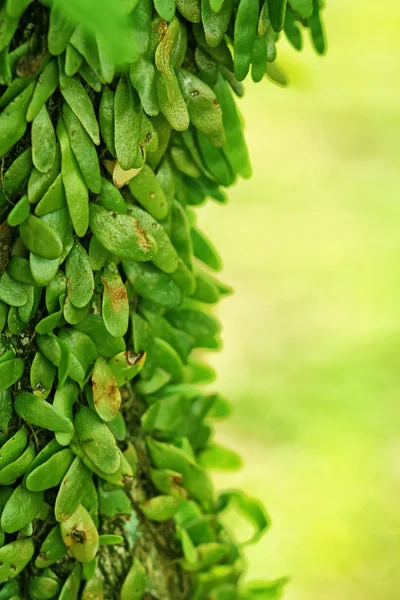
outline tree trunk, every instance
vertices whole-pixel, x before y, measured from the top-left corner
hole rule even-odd
[[[243,569],[242,550],[226,529],[220,515],[228,506],[237,509],[253,525],[252,543],[270,526],[261,504],[236,489],[216,495],[207,468],[235,469],[241,463],[237,454],[213,442],[211,419],[228,416],[229,404],[217,394],[207,394],[200,385],[213,381],[214,374],[195,352],[220,348],[220,325],[212,314],[212,306],[232,290],[212,275],[222,267],[216,249],[196,225],[195,209],[209,198],[226,203],[224,188],[252,172],[233,93],[243,95],[242,81],[251,68],[254,82],[266,75],[281,84],[284,76],[273,63],[278,32],[284,28],[291,43],[299,49],[300,24],[309,27],[318,53],[326,49],[317,1],[305,0],[294,11],[286,1],[226,0],[129,0],[96,2],[89,0],[0,0],[0,332],[0,575],[0,599],[65,600],[233,600],[278,599],[286,579],[248,587],[238,583]]]

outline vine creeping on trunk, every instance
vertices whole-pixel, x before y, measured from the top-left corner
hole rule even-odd
[[[223,524],[222,514],[228,509],[241,513],[253,526],[252,544],[268,529],[269,519],[259,503],[239,490],[216,493],[208,469],[235,469],[241,464],[237,453],[213,442],[214,422],[229,415],[229,404],[221,395],[203,390],[215,375],[203,360],[203,350],[219,350],[221,328],[211,308],[232,290],[213,274],[222,268],[216,248],[196,224],[197,208],[209,198],[224,204],[227,200],[224,188],[252,174],[235,96],[243,96],[243,81],[249,72],[255,82],[265,77],[283,85],[286,77],[276,64],[276,44],[282,31],[296,50],[301,49],[303,30],[309,30],[316,52],[324,54],[325,44],[318,0],[0,0],[0,351],[0,599],[114,600],[251,600],[280,597],[286,579],[243,585],[243,547]]]

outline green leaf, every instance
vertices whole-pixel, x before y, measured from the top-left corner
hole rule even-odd
[[[0,391],[4,391],[16,383],[22,377],[24,369],[24,360],[20,358],[14,358],[0,363]]]
[[[178,265],[178,256],[176,251],[172,244],[170,239],[161,225],[147,212],[136,206],[129,206],[128,213],[135,217],[143,229],[150,231],[157,243],[158,251],[156,255],[152,260],[155,265],[161,270],[167,273],[171,273],[175,271]]]
[[[178,498],[168,495],[160,495],[152,498],[140,504],[141,510],[148,519],[158,522],[162,522],[167,520],[172,519],[179,506],[179,502]]]
[[[88,255],[80,243],[75,242],[67,258],[65,270],[67,281],[67,287],[69,299],[75,307],[80,308],[84,307],[90,302],[94,289],[94,285],[93,272],[90,264]]]
[[[240,592],[239,600],[279,600],[283,597],[284,589],[289,581],[289,577],[283,577],[273,581],[263,582],[251,582],[244,585]]]
[[[114,534],[104,534],[99,536],[99,545],[102,546],[114,545],[119,544],[119,545],[124,543],[124,539],[122,536]]]
[[[127,383],[137,375],[142,369],[146,359],[146,352],[137,353],[128,351],[119,353],[112,358],[110,365],[115,375],[118,387],[121,387]]]
[[[179,288],[168,274],[164,273],[151,264],[139,263],[138,262],[124,261],[123,266],[126,275],[128,279],[134,287],[135,291],[143,297],[167,308],[176,308],[181,302],[181,292]]]
[[[169,396],[153,403],[147,410],[142,417],[142,426],[145,431],[153,432],[167,432],[171,434],[175,433],[181,427],[185,420],[189,416],[187,408],[187,400],[179,396]]]
[[[28,446],[22,454],[13,462],[4,467],[0,472],[0,485],[8,485],[12,484],[20,477],[25,474],[28,469],[32,463],[35,457],[35,449],[33,443],[29,442]]]
[[[55,597],[59,591],[60,587],[59,583],[51,577],[37,576],[32,576],[29,581],[28,589],[30,596],[33,600],[40,600]]]
[[[216,444],[212,444],[201,452],[198,457],[199,464],[208,469],[212,469],[226,471],[236,471],[242,467],[242,461],[240,457],[237,453]]]
[[[18,392],[15,399],[14,406],[15,410],[27,423],[53,431],[58,431],[66,433],[70,433],[73,429],[71,422],[46,401],[28,392]]]
[[[124,491],[120,489],[106,489],[106,486],[101,484],[98,486],[99,504],[99,511],[101,515],[112,519],[119,515],[130,515],[132,510],[130,499]]]
[[[0,548],[0,583],[3,583],[17,576],[22,571],[32,558],[35,549],[33,541],[31,538],[27,538],[14,541]]]
[[[35,561],[35,566],[40,569],[46,568],[56,562],[66,554],[67,550],[62,539],[60,528],[61,527],[57,524],[48,534],[41,545],[39,554]]]
[[[11,227],[15,227],[23,223],[28,216],[30,212],[30,206],[27,195],[24,195],[14,206],[8,215],[7,222]]]
[[[99,545],[99,537],[97,529],[88,511],[80,504],[71,516],[61,522],[61,533],[64,543],[68,549],[70,554],[81,563],[90,563],[96,556]]]
[[[124,336],[128,330],[129,320],[129,303],[126,288],[114,263],[108,263],[104,268],[101,280],[103,285],[103,290],[102,313],[105,325],[110,334],[116,338]]]
[[[26,486],[28,490],[37,492],[46,490],[59,485],[74,459],[73,453],[67,448],[52,455],[48,460],[31,471],[26,480]]]
[[[157,246],[155,240],[152,235],[142,228],[134,217],[111,212],[100,206],[90,204],[90,225],[93,232],[101,244],[110,252],[121,258],[138,261],[142,261],[151,260],[157,252]]]
[[[41,257],[49,259],[55,259],[61,256],[63,248],[62,241],[60,238],[48,224],[36,217],[30,214],[25,221],[21,224],[19,229],[22,240],[28,249]]]
[[[56,138],[53,125],[47,110],[46,104],[43,105],[39,112],[32,121],[31,135],[32,139],[32,157],[35,167],[41,172],[45,173],[51,170],[55,162],[56,152]]]
[[[163,190],[153,170],[148,165],[144,165],[139,174],[132,178],[129,183],[129,189],[134,197],[144,208],[150,215],[156,219],[162,219],[167,216],[169,207]]]
[[[94,343],[99,355],[107,358],[111,358],[120,352],[125,351],[126,347],[124,339],[122,337],[118,338],[113,337],[108,331],[105,326],[104,321],[101,315],[90,314],[74,328],[84,333],[90,337]]]
[[[125,17],[124,2],[120,0],[116,0],[111,3],[106,0],[85,0],[85,3],[78,0],[69,0],[67,3],[62,0],[54,0],[52,4],[69,19],[76,24],[79,23],[86,34],[92,35],[96,34],[101,37],[106,47],[108,55],[113,62],[118,65],[122,65],[127,62],[132,62],[134,55],[134,43],[131,33],[129,20]]]
[[[142,600],[145,591],[146,581],[146,572],[140,561],[136,558],[134,558],[133,562],[121,588],[120,600]]]
[[[105,359],[101,357],[95,361],[92,376],[92,383],[94,407],[99,416],[105,421],[112,421],[116,416],[121,403],[121,396],[114,373],[111,367]]]
[[[57,600],[77,600],[78,596],[81,579],[81,566],[76,562],[70,574],[66,580],[63,586],[60,594]]]
[[[200,544],[196,547],[197,559],[195,563],[184,560],[182,564],[183,569],[187,571],[195,571],[204,569],[213,564],[220,561],[230,551],[230,545],[221,543],[212,542],[208,543]]]
[[[5,506],[1,516],[1,528],[7,533],[15,533],[23,528],[36,518],[42,506],[44,497],[43,492],[32,492],[19,485],[15,489]],[[1,559],[1,548],[0,550],[0,561]],[[17,560],[17,556],[13,557]]]
[[[33,392],[35,396],[45,399],[49,396],[54,381],[56,369],[53,364],[44,357],[42,353],[37,352],[32,362],[30,373],[30,381]]]
[[[77,441],[82,445],[84,451],[97,467],[106,473],[111,474],[115,473],[120,465],[120,455],[114,438],[104,422],[95,413],[85,406],[80,406],[80,410],[76,415],[74,420]]]
[[[90,472],[78,456],[76,457],[69,468],[61,484],[56,498],[54,511],[56,519],[60,522],[70,517],[82,502],[87,490],[88,482],[90,479]]]
[[[256,543],[264,533],[270,527],[270,520],[261,503],[255,499],[251,498],[241,491],[235,490],[223,492],[218,496],[216,509],[219,513],[229,507],[236,508],[254,527],[254,533],[250,538],[240,545],[247,545]]]
[[[292,9],[299,14],[302,18],[308,18],[312,15],[313,9],[313,0],[287,0]]]

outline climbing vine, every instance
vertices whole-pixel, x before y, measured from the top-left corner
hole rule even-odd
[[[230,405],[221,395],[203,390],[215,375],[204,359],[204,351],[220,349],[220,325],[211,308],[232,290],[213,274],[222,268],[216,248],[196,224],[197,208],[208,199],[226,204],[225,188],[252,174],[235,96],[243,96],[243,81],[250,71],[254,82],[267,78],[283,85],[286,77],[276,64],[276,44],[282,31],[295,49],[301,50],[303,31],[308,30],[317,53],[324,54],[325,44],[318,0],[53,0],[0,0],[0,331],[0,599],[69,599],[248,600],[279,598],[286,580],[249,584],[242,583],[244,545],[256,542],[270,524],[260,502],[235,489],[216,494],[208,470],[238,468],[239,455],[213,441],[214,422],[229,415]],[[239,544],[220,518],[226,510],[237,510],[254,526],[251,538]]]

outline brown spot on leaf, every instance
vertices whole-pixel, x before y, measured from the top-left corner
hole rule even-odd
[[[127,364],[131,366],[137,364],[143,357],[145,353],[144,351],[137,353],[130,351],[125,351],[125,356]]]
[[[47,563],[49,559],[48,558],[46,554],[42,552],[40,552],[38,556],[38,558],[42,561],[46,561]]]
[[[112,380],[112,383],[106,385],[106,392],[109,397],[113,397],[113,396],[116,392],[118,390],[118,386],[116,384],[116,380]]]
[[[125,304],[127,301],[127,292],[125,286],[120,284],[121,283],[111,281],[106,278],[102,278],[102,283],[107,292],[111,298],[112,305],[112,309],[114,313],[118,313],[120,309],[121,304]]]
[[[158,26],[158,31],[161,35],[163,39],[166,34],[168,29],[168,25],[166,21],[165,20],[161,20]]]
[[[149,250],[151,246],[145,230],[141,228],[141,227],[137,221],[135,220],[134,222],[134,226],[136,230],[138,237],[140,245],[146,250]]]
[[[86,533],[84,530],[80,530],[72,529],[71,534],[72,539],[77,543],[84,543],[86,540]]]
[[[99,359],[95,366],[92,376],[93,401],[99,414],[103,417],[109,420],[116,415],[121,403],[121,397],[115,376],[110,368],[106,365],[102,359]]]
[[[182,482],[183,476],[173,475],[174,476],[169,476],[169,478],[168,478],[172,483],[177,484],[181,484]]]
[[[122,480],[124,485],[127,487],[131,486],[133,481],[133,476],[123,475]]]
[[[16,72],[18,76],[23,77],[31,77],[37,72],[40,67],[43,58],[46,52],[46,48],[42,48],[37,52],[30,52],[21,58],[18,62],[16,68]]]

